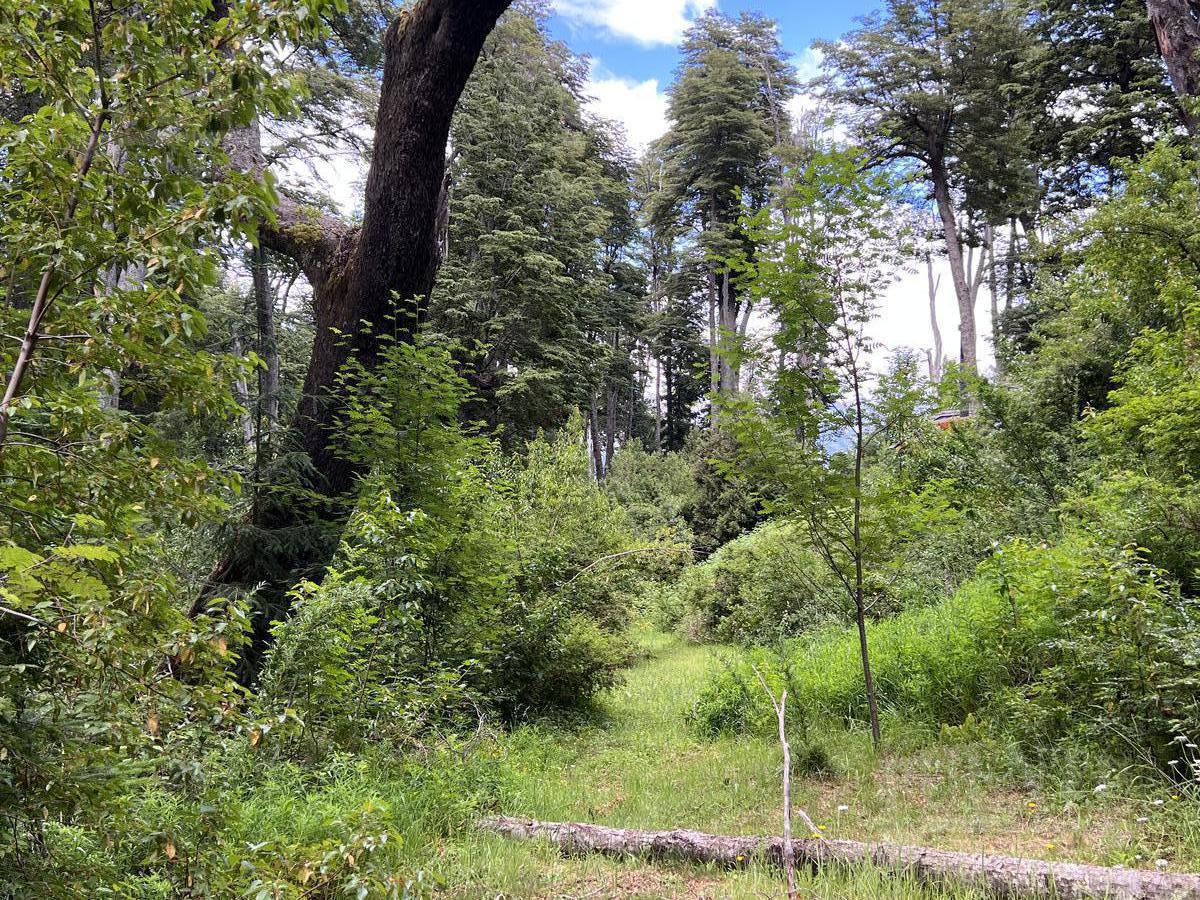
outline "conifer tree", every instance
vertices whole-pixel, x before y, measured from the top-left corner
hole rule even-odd
[[[536,10],[522,9],[508,14],[489,40],[460,102],[451,132],[450,203],[446,255],[431,309],[433,327],[462,341],[468,379],[480,397],[472,412],[517,440],[531,438],[537,429],[561,427],[573,409],[589,409],[595,401],[607,409],[610,357],[627,342],[628,323],[616,324],[624,314],[631,273],[621,265],[621,249],[629,230],[629,189],[619,150],[601,124],[586,118],[581,105],[585,66],[560,43],[548,39]]]
[[[747,235],[739,223],[744,211],[762,208],[779,173],[774,149],[784,133],[785,107],[795,88],[795,77],[770,21],[745,14],[739,21],[715,12],[703,15],[689,31],[681,48],[683,61],[670,92],[670,130],[661,142],[665,175],[656,218],[674,217],[696,232],[696,246],[705,261],[710,323],[709,346],[711,391],[725,395],[738,391],[737,339],[745,334],[747,301],[740,294],[726,260],[750,250]]]

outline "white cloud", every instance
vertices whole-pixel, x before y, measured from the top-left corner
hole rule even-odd
[[[591,99],[588,104],[590,110],[600,116],[618,122],[624,127],[631,149],[640,154],[651,141],[662,135],[667,129],[667,97],[659,88],[657,78],[638,81],[602,72],[594,65],[585,88]]]
[[[933,346],[932,327],[930,320],[927,275],[923,265],[916,265],[895,272],[896,279],[889,287],[878,311],[878,316],[867,326],[867,333],[880,344],[871,360],[876,371],[883,371],[887,359],[896,349],[909,348],[922,352]],[[943,342],[943,352],[946,360],[958,360],[960,347],[959,316],[948,261],[943,257],[934,259],[934,276],[938,283],[937,304],[938,323]],[[991,345],[991,320],[989,287],[985,283],[980,289],[975,309],[979,371],[986,373],[995,366],[994,349]]]
[[[643,45],[676,44],[695,18],[716,4],[716,0],[555,0],[554,9],[563,17],[575,23],[599,26],[615,37],[631,39]]]
[[[825,53],[817,47],[809,46],[802,51],[796,56],[794,64],[796,69],[797,76],[800,81],[809,81],[821,74],[821,70],[825,57]]]
[[[797,55],[794,62],[798,79],[801,83],[801,88],[787,103],[788,108],[794,121],[798,121],[807,113],[811,112],[820,106],[820,99],[812,90],[806,87],[806,83],[821,75],[821,68],[825,54],[815,47],[807,47]]]

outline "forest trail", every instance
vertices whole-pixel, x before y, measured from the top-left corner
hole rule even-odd
[[[706,739],[690,730],[686,717],[710,670],[721,664],[722,649],[688,644],[676,637],[643,631],[638,638],[645,655],[601,701],[602,717],[573,727],[539,725],[521,728],[504,740],[514,783],[502,813],[553,821],[592,821],[614,826],[659,829],[683,827],[724,834],[774,834],[780,829],[779,750],[775,742],[753,737]],[[799,778],[794,786],[796,805],[806,809],[826,835],[1110,864],[1146,865],[1134,857],[1147,853],[1145,829],[1135,825],[1142,803],[1092,810],[1052,802],[1036,794],[991,786],[978,745],[936,745],[893,724],[886,735],[887,751],[874,755],[866,733],[837,731],[820,736],[836,770],[834,775]],[[743,898],[782,896],[779,874],[758,868],[734,873],[683,865],[650,865],[591,857],[564,859],[549,845],[516,843],[479,834],[443,848],[443,867],[454,897],[606,898],[615,897]],[[865,872],[804,879],[802,896],[828,898],[915,898],[932,896],[914,885]]]

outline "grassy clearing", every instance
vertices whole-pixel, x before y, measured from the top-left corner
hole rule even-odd
[[[1161,858],[1173,868],[1193,868],[1200,859],[1196,807],[1159,786],[1142,797],[1097,795],[1083,789],[1012,788],[1011,768],[998,775],[994,748],[982,742],[948,743],[890,722],[885,736],[886,752],[875,755],[866,734],[834,728],[819,735],[837,770],[833,776],[801,778],[795,787],[795,798],[831,836],[1114,864],[1153,866]],[[654,828],[688,827],[720,833],[772,833],[779,828],[779,758],[776,744],[756,737],[703,739],[691,731],[685,717],[705,675],[719,663],[719,651],[655,633],[640,634],[647,656],[602,702],[597,718],[589,722],[523,727],[504,740],[505,813],[551,820],[593,821],[616,826]],[[547,845],[516,844],[494,836],[462,835],[437,848],[437,864],[453,897],[758,897],[779,895],[780,879],[771,871],[721,872],[693,866],[654,866],[595,858],[564,859]],[[804,888],[806,897],[928,898],[930,892],[868,871],[811,878]]]

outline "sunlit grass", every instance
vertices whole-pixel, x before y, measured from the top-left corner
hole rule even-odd
[[[589,721],[524,726],[504,739],[505,814],[557,821],[589,821],[613,826],[658,829],[685,827],[720,833],[771,834],[780,830],[779,750],[775,742],[755,736],[703,738],[690,729],[687,716],[695,696],[723,652],[648,631],[637,634],[647,657],[601,700],[597,715]],[[833,776],[798,780],[793,797],[831,837],[928,845],[942,848],[1151,867],[1161,858],[1174,869],[1195,867],[1200,854],[1195,807],[1159,786],[1139,797],[1096,797],[1031,785],[1012,786],[1011,771],[998,776],[987,744],[946,742],[892,720],[887,723],[884,752],[876,754],[864,732],[833,725],[813,733],[834,762]],[[546,843],[515,843],[490,835],[462,834],[441,847],[435,864],[453,896],[572,897],[751,897],[778,896],[782,886],[777,872],[757,869],[729,873],[696,866],[651,864],[586,857],[565,858]],[[928,898],[929,890],[867,870],[806,876],[805,897]]]

